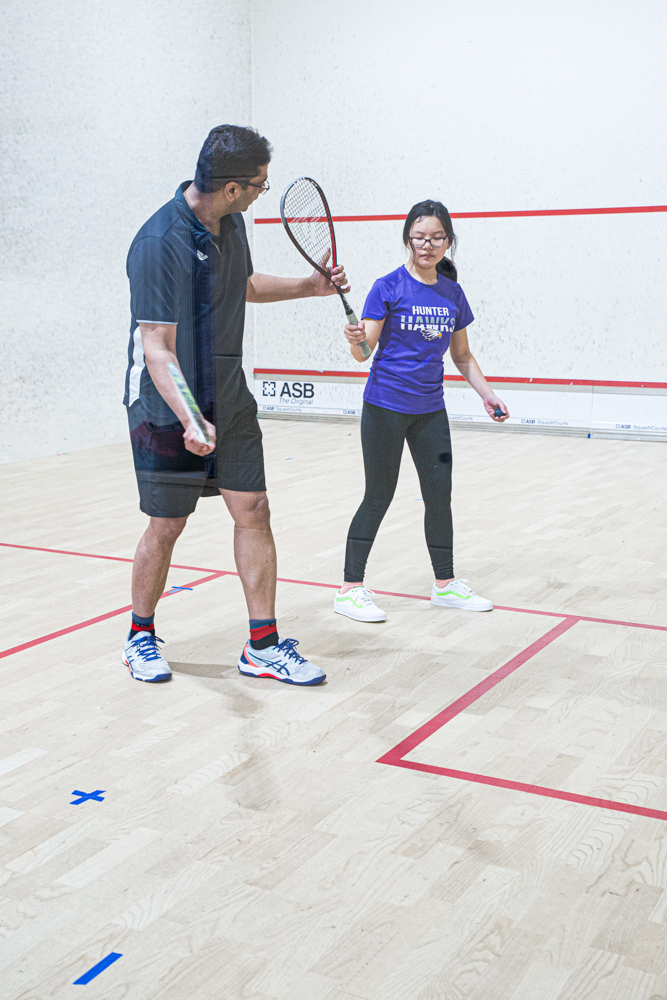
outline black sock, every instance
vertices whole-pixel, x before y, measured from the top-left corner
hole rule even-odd
[[[155,635],[154,619],[154,614],[147,618],[143,618],[132,612],[131,633],[135,634],[142,631],[145,631]]]
[[[279,639],[275,618],[262,620],[254,619],[249,619],[250,635],[250,644],[253,649],[261,650],[278,643]]]

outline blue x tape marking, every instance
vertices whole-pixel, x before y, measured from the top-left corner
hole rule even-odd
[[[81,796],[78,800],[72,802],[69,804],[77,805],[88,800],[104,801],[102,796],[105,790],[96,790],[91,793],[85,793],[79,790],[75,790],[71,793],[76,796]]]

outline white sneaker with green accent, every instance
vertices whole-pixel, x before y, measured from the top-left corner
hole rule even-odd
[[[338,590],[334,598],[334,611],[357,621],[366,622],[381,622],[387,619],[387,613],[376,606],[369,595],[374,594],[374,592],[363,587],[359,586],[350,589],[343,594]]]
[[[480,612],[493,610],[493,603],[487,599],[482,598],[469,588],[466,579],[454,579],[440,589],[434,582],[431,597],[431,604],[436,605]]]

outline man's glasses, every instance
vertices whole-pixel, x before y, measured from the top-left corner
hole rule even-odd
[[[222,180],[235,181],[246,184],[244,186],[252,186],[258,188],[261,194],[262,194],[270,190],[270,185],[267,179],[263,184],[257,184],[244,177],[232,176],[221,176],[217,177],[212,177],[211,180]]]
[[[433,249],[440,248],[448,241],[448,237],[436,238],[424,238],[408,237],[413,247],[422,248],[428,243],[429,243]]]

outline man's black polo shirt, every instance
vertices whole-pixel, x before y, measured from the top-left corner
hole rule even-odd
[[[145,421],[158,426],[173,424],[177,419],[155,387],[145,364],[139,323],[177,324],[176,351],[182,371],[202,411],[222,429],[234,415],[253,402],[242,368],[242,351],[247,281],[253,270],[242,214],[238,213],[222,217],[219,236],[215,236],[196,218],[183,194],[191,182],[184,182],[177,190],[174,198],[155,213],[141,228],[134,239],[126,260],[131,294],[131,326],[124,402],[129,410],[131,428]]]

